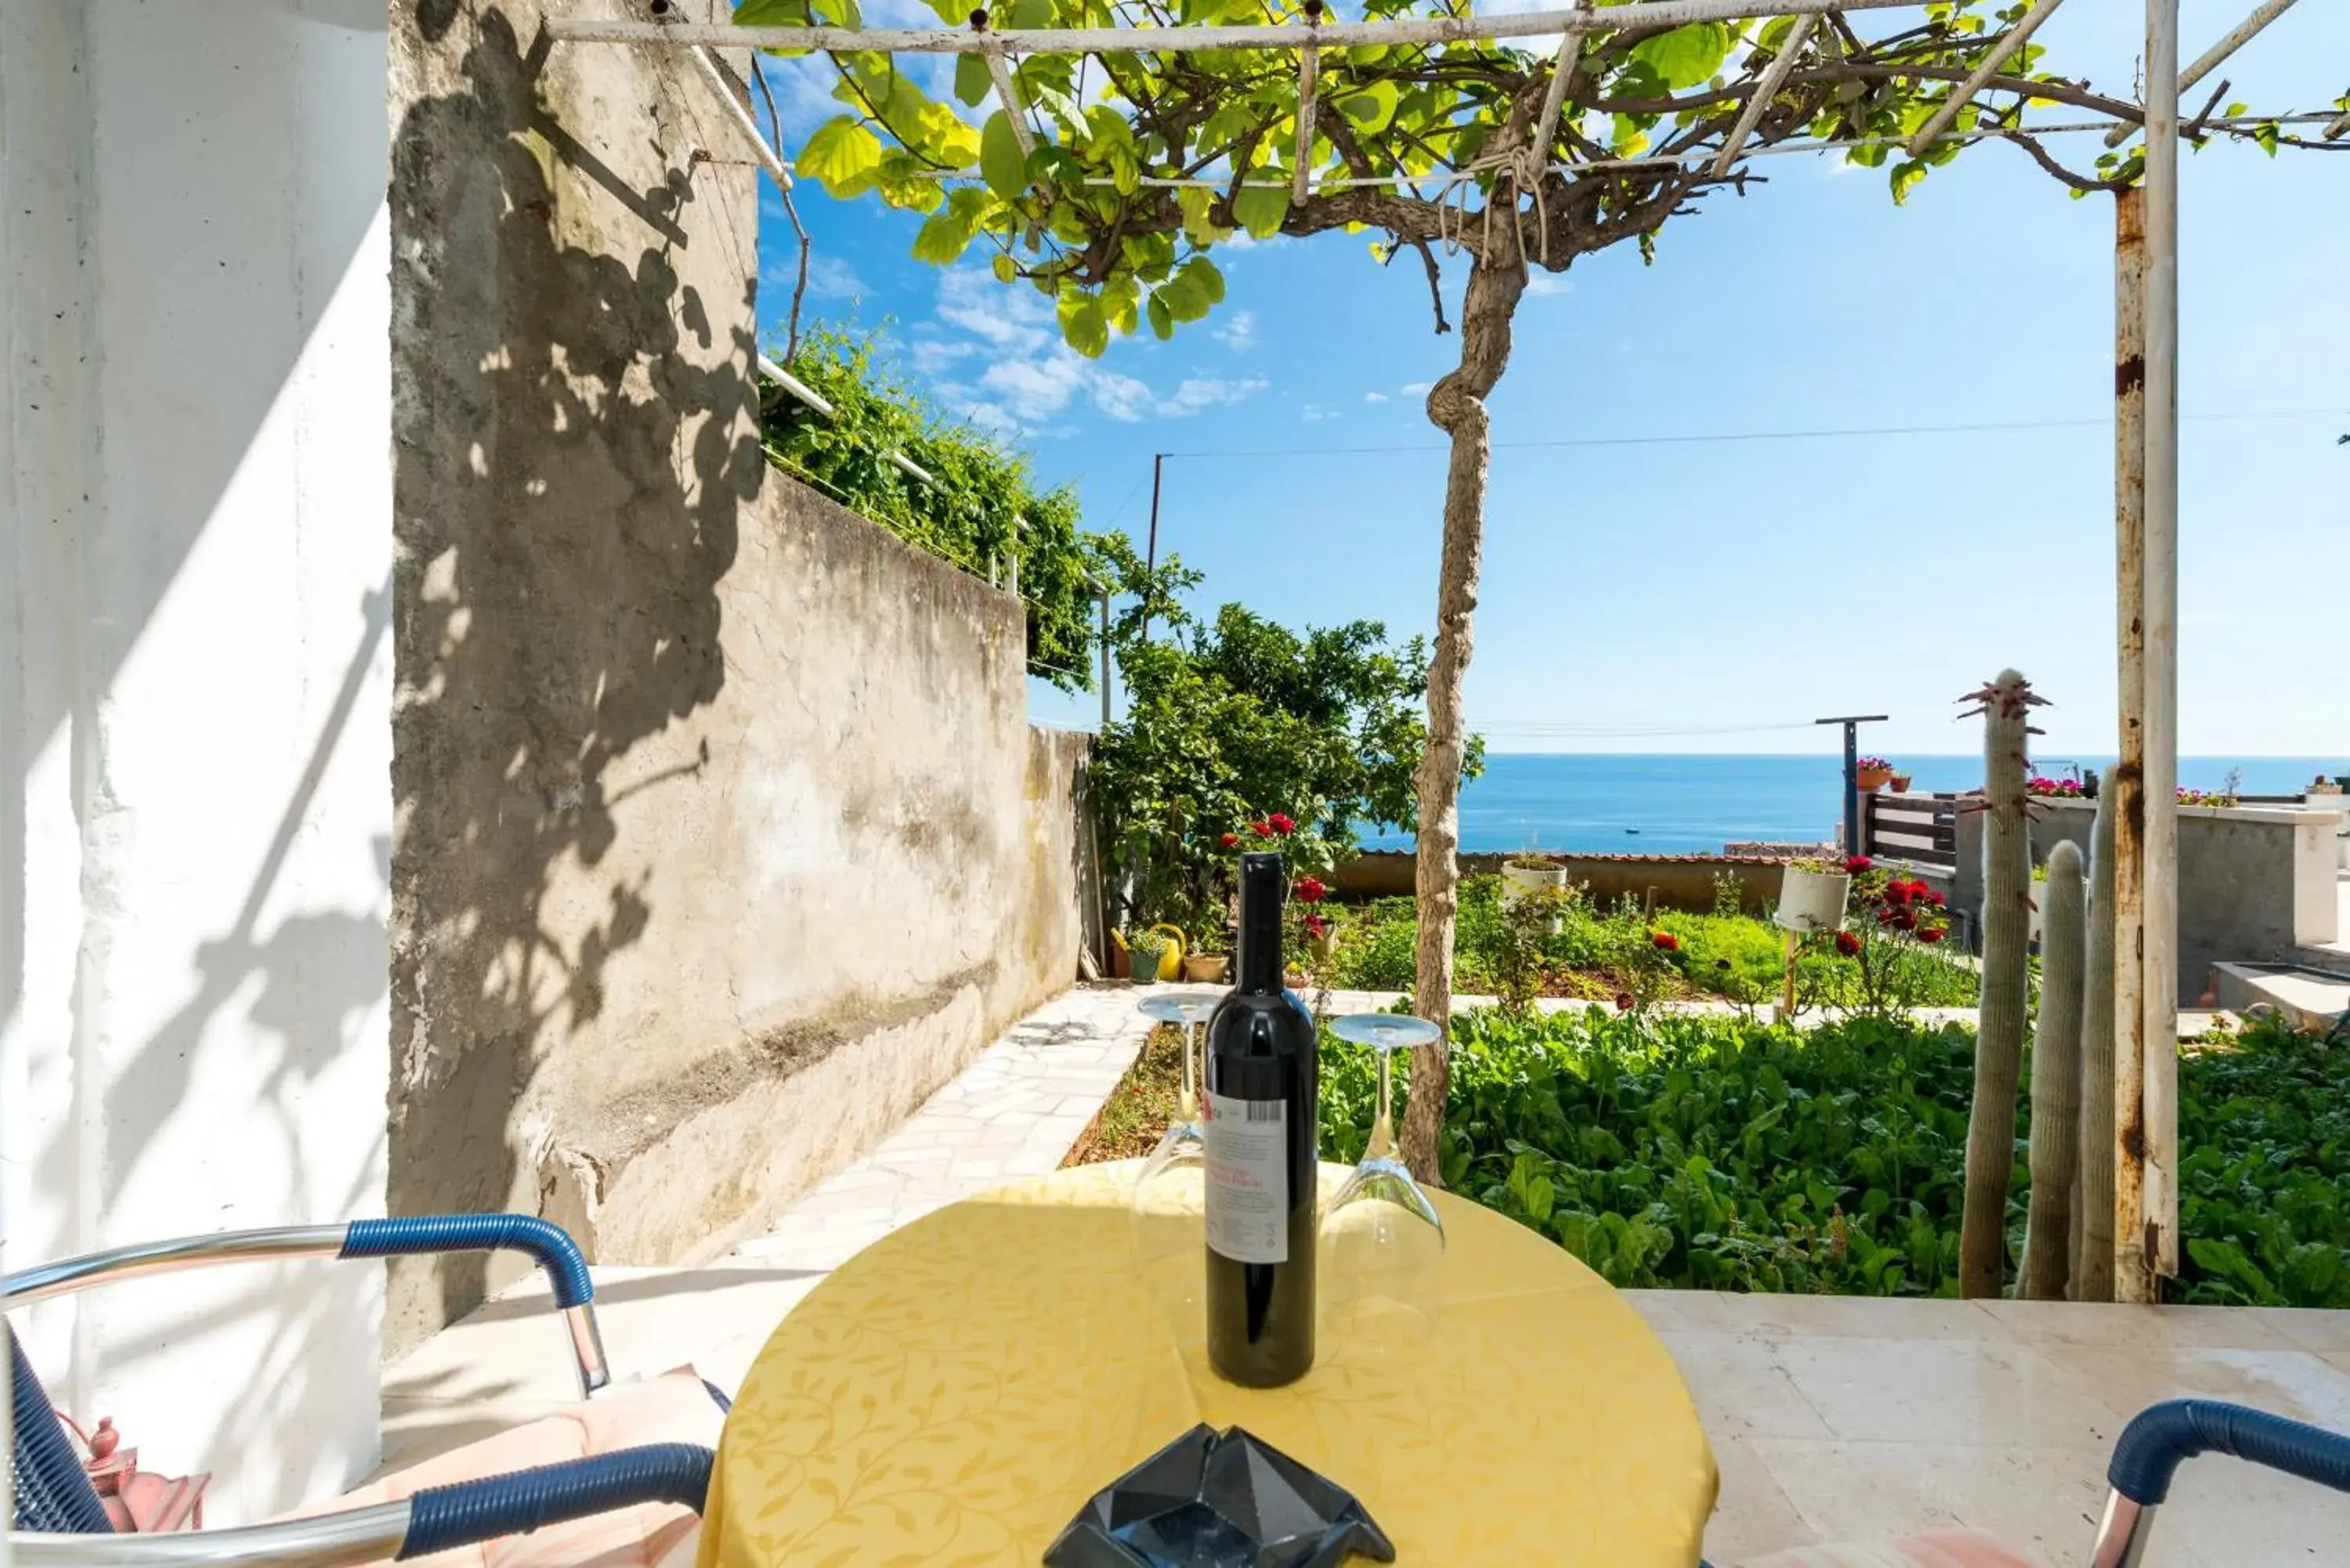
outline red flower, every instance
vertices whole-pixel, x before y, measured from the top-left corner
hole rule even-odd
[[[1221,836],[1220,843],[1221,847],[1227,850],[1234,849],[1240,845],[1241,841],[1237,834],[1226,833]]]
[[[1851,931],[1840,929],[1835,933],[1835,946],[1837,952],[1847,957],[1856,956],[1860,952],[1862,944],[1858,937]]]
[[[1873,869],[1873,861],[1866,855],[1855,855],[1848,857],[1845,864],[1846,874],[1857,876],[1867,872]]]
[[[1305,925],[1310,935],[1317,939],[1325,935],[1328,929],[1328,921],[1317,913],[1310,913],[1305,917]]]
[[[1897,913],[1893,922],[1897,929],[1906,931],[1914,930],[1918,924],[1917,915],[1905,908]]]
[[[1257,821],[1248,824],[1249,830],[1254,835],[1260,837],[1270,836],[1271,830],[1266,821]]]
[[[1671,952],[1679,950],[1681,945],[1679,937],[1669,931],[1659,930],[1652,933],[1651,940],[1654,947],[1660,951]]]
[[[1614,1002],[1620,1012],[1630,1012],[1637,1004],[1636,999],[1629,992],[1620,992],[1615,994]]]
[[[1917,932],[1918,940],[1928,943],[1938,943],[1943,940],[1947,933],[1946,928],[1927,928]]]
[[[1284,814],[1274,813],[1266,820],[1274,833],[1284,836],[1293,833],[1296,825],[1293,819]]]
[[[1316,903],[1323,899],[1327,890],[1326,886],[1315,877],[1306,877],[1297,880],[1294,887],[1296,896],[1306,903]]]
[[[1945,895],[1929,888],[1924,891],[1923,896],[1927,902],[1936,908],[1942,908],[1945,904]]]
[[[1893,923],[1899,912],[1898,909],[1891,904],[1877,909],[1877,917],[1879,923],[1888,925]]]

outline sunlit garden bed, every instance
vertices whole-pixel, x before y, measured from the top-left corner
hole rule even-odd
[[[1887,1016],[1853,1016],[1800,1031],[1727,1014],[1580,1010],[1519,1018],[1485,1009],[1457,1016],[1444,1173],[1447,1186],[1551,1236],[1617,1286],[1884,1295],[1955,1295],[1973,1031]],[[2180,1062],[2183,1273],[2167,1297],[2192,1303],[2350,1308],[2350,1053],[2269,1023],[2189,1045]],[[1173,1108],[1180,1056],[1173,1031],[1160,1030],[1072,1157],[1073,1163],[1145,1154]],[[1356,1160],[1368,1134],[1374,1083],[1368,1054],[1326,1036],[1322,1050],[1323,1158]],[[2029,1191],[2027,1093],[2010,1197],[2011,1258],[2020,1257]]]

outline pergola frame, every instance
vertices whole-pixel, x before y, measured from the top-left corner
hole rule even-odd
[[[1328,48],[1561,37],[1533,145],[1548,151],[1587,33],[1790,16],[1798,20],[1718,151],[1702,160],[1684,156],[1544,163],[1557,173],[1711,161],[1716,179],[1757,152],[1846,151],[1862,145],[1898,145],[1915,158],[1939,142],[2103,130],[2108,148],[2147,131],[2141,237],[2126,218],[2116,232],[2116,559],[2120,758],[2113,780],[2117,832],[2116,923],[2115,1300],[2155,1301],[2158,1278],[2178,1272],[2177,950],[2177,226],[2180,97],[2296,2],[2266,0],[2181,73],[2178,66],[2178,0],[2146,0],[2145,104],[2079,124],[1952,129],[1962,111],[2063,0],[2036,0],[1911,138],[1782,144],[1751,151],[1744,146],[1808,34],[1825,16],[1922,5],[1927,0],[1655,0],[1503,16],[1460,16],[1356,23],[1323,21],[1321,0],[1307,0],[1305,25],[993,30],[977,11],[968,30],[786,26],[555,16],[544,24],[552,40],[684,47],[764,167],[788,186],[786,161],[760,134],[709,53],[712,48],[981,55],[1024,154],[1035,146],[1007,62],[1019,56],[1297,50],[1300,76],[1297,165],[1288,179],[1293,195],[1354,185],[1456,185],[1489,177],[1485,171],[1311,181],[1309,161],[1320,53]],[[2350,115],[2200,117],[2189,130],[2288,123],[2323,125],[2327,140],[2350,137]],[[1231,187],[1231,179],[1143,177],[1143,185]],[[941,180],[980,178],[976,171],[935,171]]]

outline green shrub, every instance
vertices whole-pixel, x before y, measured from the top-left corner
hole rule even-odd
[[[1623,1016],[1593,1009],[1514,1021],[1491,1010],[1457,1015],[1444,1161],[1447,1186],[1557,1241],[1617,1285],[1887,1295],[1953,1295],[1974,1041],[1971,1029],[1862,1016],[1801,1032],[1720,1015]],[[2182,1272],[2166,1295],[2191,1303],[2350,1308],[2350,1053],[2267,1022],[2215,1046],[2190,1046],[2180,1061]],[[1321,1094],[1325,1158],[1356,1160],[1367,1141],[1376,1088],[1369,1052],[1325,1037]],[[2011,1256],[2018,1258],[2029,1189],[2028,1126],[2021,1128],[2007,1213]]]

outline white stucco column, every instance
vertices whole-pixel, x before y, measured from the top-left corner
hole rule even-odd
[[[384,5],[359,0],[11,0],[0,8],[0,1137],[5,1266],[156,1235],[380,1214],[386,1158],[390,517]],[[374,1455],[382,1273],[370,1264],[219,1272],[108,1292],[31,1313],[19,1326],[54,1396],[77,1417],[113,1417],[151,1469],[215,1472],[207,1517],[232,1523],[337,1489],[367,1469]]]

